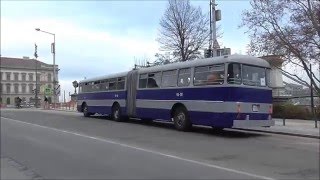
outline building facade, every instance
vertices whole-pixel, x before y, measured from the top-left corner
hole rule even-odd
[[[44,63],[38,60],[28,58],[28,57],[19,58],[1,57],[0,64],[0,90],[1,94],[0,101],[2,104],[13,105],[15,104],[15,98],[19,97],[26,103],[35,103],[35,90],[38,89],[38,98],[40,101],[43,100],[45,95],[48,95],[49,101],[53,101],[53,94],[49,93],[44,89],[51,89],[53,92],[53,65]],[[56,64],[56,85],[58,88],[58,67]],[[54,102],[58,102],[58,98],[56,98]],[[60,92],[57,89],[56,92]]]

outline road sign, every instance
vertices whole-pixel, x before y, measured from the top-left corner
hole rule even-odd
[[[53,89],[49,88],[45,88],[44,94],[48,96],[51,96],[53,93]]]

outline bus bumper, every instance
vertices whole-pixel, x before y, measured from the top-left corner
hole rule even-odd
[[[235,120],[234,119],[232,128],[239,128],[256,127],[265,127],[274,126],[275,124],[275,120]]]

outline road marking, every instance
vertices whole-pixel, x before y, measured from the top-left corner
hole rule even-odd
[[[228,168],[203,162],[184,158],[177,156],[163,153],[138,147],[129,145],[114,141],[100,138],[74,132],[70,131],[63,130],[45,126],[40,125],[21,121],[20,120],[10,119],[12,118],[1,117],[1,119],[7,119],[7,120],[25,124],[29,125],[43,128],[65,133],[87,138],[112,144],[121,146],[150,153],[167,157],[175,159],[192,163],[204,166],[218,169],[226,171],[240,174],[249,176],[254,178],[270,180],[274,180],[273,178],[254,174],[243,171]]]

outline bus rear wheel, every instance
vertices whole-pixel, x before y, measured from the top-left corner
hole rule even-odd
[[[83,113],[84,117],[89,117],[91,115],[88,110],[88,107],[85,103],[83,106]]]
[[[112,120],[119,122],[124,120],[123,119],[121,112],[121,109],[119,105],[118,104],[114,104],[116,105],[113,105],[112,109],[112,113],[111,116]]]
[[[186,108],[182,107],[177,107],[174,112],[174,118],[173,116],[175,128],[180,131],[189,131],[191,129],[192,125],[187,111]]]

